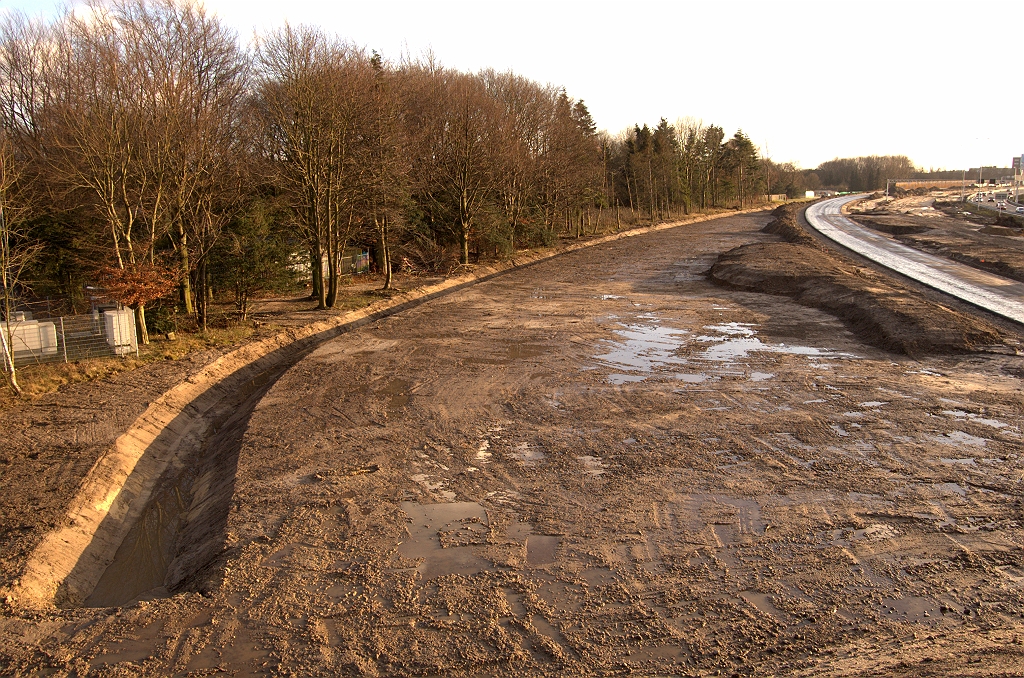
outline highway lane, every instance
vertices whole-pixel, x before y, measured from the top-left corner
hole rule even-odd
[[[1015,203],[1010,196],[1005,197],[1007,198],[997,199],[1005,202],[1005,206],[1001,210],[997,206],[998,202],[988,202],[987,198],[981,202],[977,202],[972,199],[971,203],[983,209],[995,212],[1014,214],[1018,206],[1023,203]]]
[[[1014,281],[908,247],[856,223],[840,212],[843,205],[863,197],[863,194],[842,197],[816,203],[806,209],[806,218],[813,227],[828,238],[884,266],[922,283],[1004,317],[1024,324],[1024,283]]]

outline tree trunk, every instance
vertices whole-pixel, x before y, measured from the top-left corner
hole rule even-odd
[[[470,227],[469,202],[467,192],[463,190],[460,197],[460,246],[461,250],[460,257],[460,263],[464,264],[469,264],[469,237]]]
[[[205,333],[208,328],[209,288],[209,284],[207,273],[206,261],[202,258],[197,265],[196,288],[195,292],[197,319],[200,330]]]
[[[145,312],[145,308],[144,304],[139,304],[135,310],[135,316],[137,331],[138,343],[142,345],[147,345],[150,343],[149,339],[148,330],[146,326]]]
[[[314,283],[313,281],[315,297],[318,303],[317,309],[326,309],[326,290],[324,284],[323,257],[321,247],[317,246],[313,248]]]
[[[650,198],[651,220],[651,225],[655,225],[656,218],[655,211],[656,207],[655,202],[655,183],[653,179],[653,173],[650,159],[648,159],[649,179]]]
[[[4,368],[9,386],[16,395],[22,395],[22,390],[17,381],[17,374],[13,359],[13,353],[10,348],[8,340],[7,331],[0,331],[0,344],[2,344],[2,349],[4,360]]]
[[[309,251],[310,260],[311,292],[309,298],[311,300],[319,299],[321,295],[322,283],[322,272],[319,258],[316,254],[315,249],[311,247]]]
[[[333,308],[337,300],[338,290],[338,271],[339,255],[336,237],[330,237],[328,247],[328,285],[324,301],[326,308]]]
[[[389,222],[389,218],[386,214],[381,218],[379,227],[382,267],[384,275],[384,283],[382,289],[387,290],[391,289],[393,280],[392,265],[388,240]]]
[[[179,223],[178,228],[179,242],[180,252],[179,256],[181,268],[181,295],[183,303],[185,307],[186,314],[191,316],[195,314],[195,307],[193,301],[193,291],[191,285],[187,234],[184,229],[183,225]]]
[[[635,223],[636,219],[636,216],[633,198],[632,188],[631,187],[628,174],[626,174],[627,191],[631,212]]]

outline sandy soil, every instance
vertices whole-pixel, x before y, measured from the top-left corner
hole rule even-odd
[[[887,202],[883,199],[861,201],[852,205],[849,210],[850,216],[860,223],[891,235],[906,245],[1020,281],[1024,281],[1024,233],[1018,228],[996,225],[996,215],[975,215],[961,210],[957,202],[959,193],[936,192],[932,195],[910,196]]]
[[[727,218],[593,247],[499,277],[342,336],[320,347],[220,423],[214,445],[163,484],[152,511],[120,549],[115,564],[84,608],[35,612],[7,609],[0,619],[0,671],[7,674],[100,675],[628,675],[1019,675],[1024,669],[1024,531],[1022,525],[1024,356],[994,353],[904,357],[865,343],[837,318],[783,296],[718,287],[706,275],[721,254],[741,245],[779,241],[759,231],[771,217],[766,214]],[[194,521],[193,501],[209,475],[228,478],[222,519]]]

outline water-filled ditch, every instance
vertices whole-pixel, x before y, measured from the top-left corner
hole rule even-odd
[[[140,516],[131,527],[93,589],[84,599],[85,607],[106,607],[123,605],[138,599],[163,597],[187,588],[205,589],[216,574],[213,567],[224,548],[224,531],[234,485],[237,462],[243,436],[255,407],[269,389],[285,371],[303,357],[303,353],[242,383],[206,414],[208,427],[199,447],[166,470],[156,484]]]

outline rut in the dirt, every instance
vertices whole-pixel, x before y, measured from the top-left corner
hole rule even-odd
[[[166,473],[157,484],[151,498],[83,605],[87,607],[107,607],[123,605],[137,599],[164,596],[183,590],[208,591],[218,574],[217,562],[224,557],[226,521],[234,486],[239,449],[252,412],[266,392],[300,356],[260,374],[240,386],[233,396],[220,403],[207,417],[210,422],[209,435],[192,455]]]

